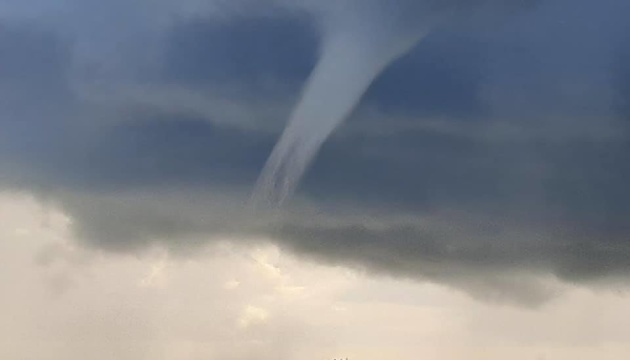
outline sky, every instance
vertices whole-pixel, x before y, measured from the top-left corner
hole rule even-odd
[[[10,359],[229,359],[240,360],[349,358],[354,359],[616,359],[628,357],[630,253],[630,160],[630,28],[627,22],[630,4],[624,0],[461,1],[457,0],[390,1],[186,0],[182,1],[0,0],[0,318],[0,357]],[[260,173],[331,38],[343,35],[348,45],[360,44],[376,54],[389,49],[389,40],[412,39],[420,28],[424,36],[380,71],[349,116],[326,138],[289,200],[280,208],[252,209],[248,204]],[[344,99],[345,86],[331,88],[318,101],[314,117],[327,113],[330,99]]]

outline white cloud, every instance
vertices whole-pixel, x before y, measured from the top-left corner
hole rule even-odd
[[[240,285],[240,282],[237,280],[229,280],[231,281],[227,281],[224,285],[224,288],[227,290],[233,290],[237,289]]]
[[[268,311],[262,308],[250,305],[247,305],[243,310],[240,315],[238,320],[238,324],[240,328],[245,329],[249,328],[249,327],[265,323],[269,318],[270,315]]]
[[[559,360],[621,359],[630,356],[630,332],[626,320],[630,314],[628,295],[571,288],[566,295],[539,309],[527,309],[474,302],[470,298],[440,286],[383,278],[370,278],[342,269],[325,267],[305,262],[270,246],[243,247],[224,242],[222,246],[201,251],[193,258],[174,257],[157,250],[133,255],[114,255],[76,247],[66,216],[26,196],[4,193],[0,197],[0,302],[0,359],[73,360],[88,358],[98,360],[160,360],[221,358],[238,360],[340,358],[374,360],[383,358],[405,360],[432,358],[451,360],[535,359],[540,358]],[[49,249],[49,261],[36,261],[43,248]]]

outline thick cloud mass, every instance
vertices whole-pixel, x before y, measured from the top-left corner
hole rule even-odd
[[[299,254],[333,264],[356,267],[371,272],[447,283],[482,297],[512,297],[532,304],[548,297],[548,290],[537,287],[535,277],[551,275],[570,282],[626,281],[630,275],[630,160],[630,64],[627,18],[630,9],[627,0],[586,1],[551,0],[530,6],[530,2],[480,1],[473,9],[468,1],[373,1],[358,7],[358,2],[274,2],[168,1],[109,2],[98,6],[72,6],[75,2],[0,2],[0,67],[0,187],[33,193],[67,210],[85,243],[115,251],[133,251],[158,241],[180,252],[226,234],[252,239],[268,238]],[[453,15],[408,54],[394,63],[374,82],[357,110],[324,146],[294,200],[281,213],[253,214],[244,206],[256,178],[318,56],[320,41],[331,4],[346,5],[332,10],[338,22],[375,9],[397,13],[402,24],[446,13]],[[374,16],[374,29],[384,25]]]

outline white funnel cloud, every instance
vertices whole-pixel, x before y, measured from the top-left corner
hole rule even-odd
[[[381,19],[375,24],[372,16],[361,17],[355,13],[350,21],[337,22],[325,30],[320,59],[310,77],[284,131],[264,167],[254,190],[253,204],[280,205],[294,192],[302,176],[324,142],[339,125],[349,116],[376,77],[392,62],[409,51],[423,36],[428,26],[421,28],[417,26],[403,28],[397,25],[395,19]]]

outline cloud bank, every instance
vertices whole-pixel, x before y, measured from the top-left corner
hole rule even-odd
[[[630,271],[628,248],[630,197],[626,184],[630,176],[628,125],[628,78],[626,2],[617,0],[599,2],[552,0],[516,12],[522,2],[481,2],[471,19],[467,2],[376,2],[397,24],[414,24],[419,15],[448,12],[454,19],[437,28],[377,76],[349,118],[322,147],[296,196],[283,211],[263,215],[245,210],[249,194],[304,85],[322,55],[327,1],[290,6],[279,2],[168,2],[110,2],[93,6],[84,2],[0,2],[0,80],[0,185],[4,189],[31,193],[67,211],[85,244],[115,251],[136,251],[157,242],[182,252],[230,233],[231,238],[267,238],[305,257],[375,273],[446,283],[481,297],[511,298],[534,304],[551,295],[536,283],[537,276],[553,276],[576,283],[625,283]],[[350,23],[362,10],[345,1],[346,8],[332,12]],[[370,20],[363,24],[376,28],[386,25]]]

